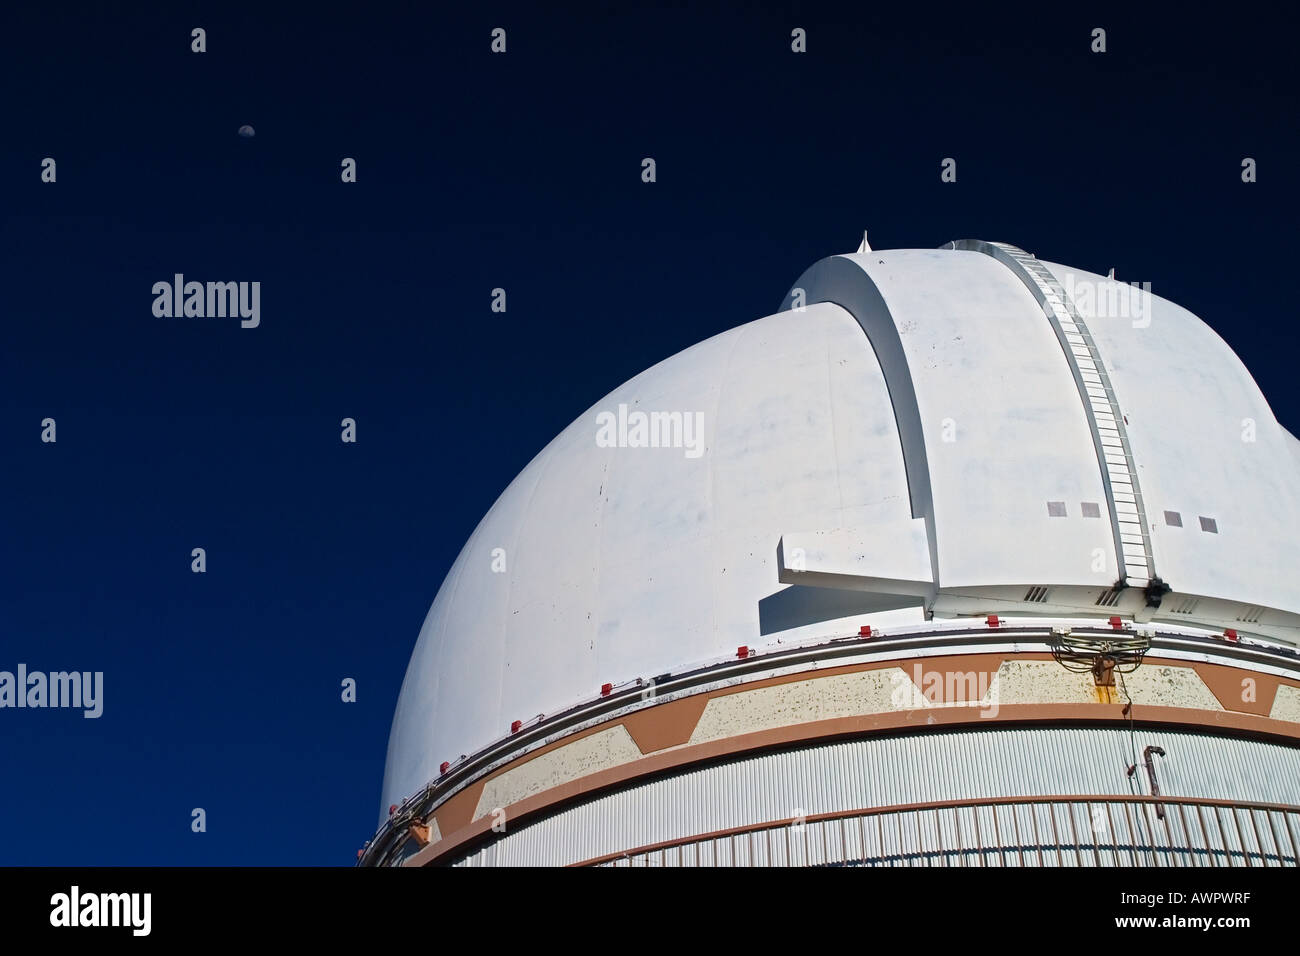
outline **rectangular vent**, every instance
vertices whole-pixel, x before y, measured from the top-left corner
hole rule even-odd
[[[1120,595],[1119,589],[1112,588],[1101,592],[1095,603],[1095,606],[1108,607],[1113,607],[1117,605]]]
[[[1258,623],[1261,617],[1264,612],[1264,608],[1257,606],[1250,606],[1237,616],[1236,621],[1246,623]]]
[[[1193,613],[1199,604],[1199,599],[1195,598],[1180,598],[1171,609],[1173,613],[1189,615]]]
[[[1030,603],[1042,603],[1046,602],[1048,592],[1048,588],[1044,586],[1033,586],[1028,589],[1023,600]]]

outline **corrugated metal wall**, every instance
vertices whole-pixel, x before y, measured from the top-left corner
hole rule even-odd
[[[1166,795],[1300,805],[1300,748],[1189,732],[1138,729],[1131,743],[1129,731],[1110,728],[1032,728],[934,732],[908,736],[866,738],[750,757],[631,786],[510,831],[462,861],[460,865],[560,865],[676,838],[785,818],[860,808],[984,797],[1150,793],[1144,768],[1128,779],[1124,771],[1151,744],[1165,749],[1166,758],[1154,757],[1161,790]],[[1061,807],[1059,820],[1068,825],[1068,809]],[[819,839],[829,845],[831,837],[818,828]],[[833,862],[835,854],[809,862]],[[911,827],[934,826],[918,819]],[[896,851],[910,842],[903,836]]]
[[[861,814],[794,825],[788,824],[698,840],[611,859],[609,866],[818,866],[831,865],[912,866],[1055,867],[1173,866],[1186,867],[1296,867],[1300,862],[1300,812],[1258,808],[1184,805],[1162,796],[1159,806],[1121,802],[1113,798],[1089,798],[1080,802],[984,806],[947,806],[943,808]]]

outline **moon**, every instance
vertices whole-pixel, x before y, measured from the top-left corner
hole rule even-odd
[[[238,131],[238,135],[243,138],[250,139],[255,136],[255,129],[250,125],[242,125]]]

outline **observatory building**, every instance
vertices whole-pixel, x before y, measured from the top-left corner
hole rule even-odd
[[[1281,425],[1238,356],[1196,315],[1139,287],[1047,261],[1004,243],[961,240],[936,249],[872,250],[865,239],[857,252],[819,260],[793,283],[779,311],[699,343],[632,378],[568,426],[517,476],[478,525],[437,592],[411,657],[389,737],[379,830],[358,855],[360,865],[643,865],[1296,866],[1300,843],[1300,568],[1300,442]]]

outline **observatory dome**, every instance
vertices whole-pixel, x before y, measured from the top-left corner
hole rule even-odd
[[[596,696],[769,646],[806,644],[861,631],[987,618],[1131,619],[1253,634],[1283,645],[1296,643],[1300,609],[1293,540],[1300,525],[1300,443],[1279,424],[1245,366],[1213,329],[1179,305],[1126,283],[1036,258],[1005,244],[961,240],[939,249],[869,250],[823,259],[796,280],[778,311],[703,341],[636,376],[585,411],[523,469],[477,526],[437,592],[409,662],[389,740],[381,819],[456,763]]]

